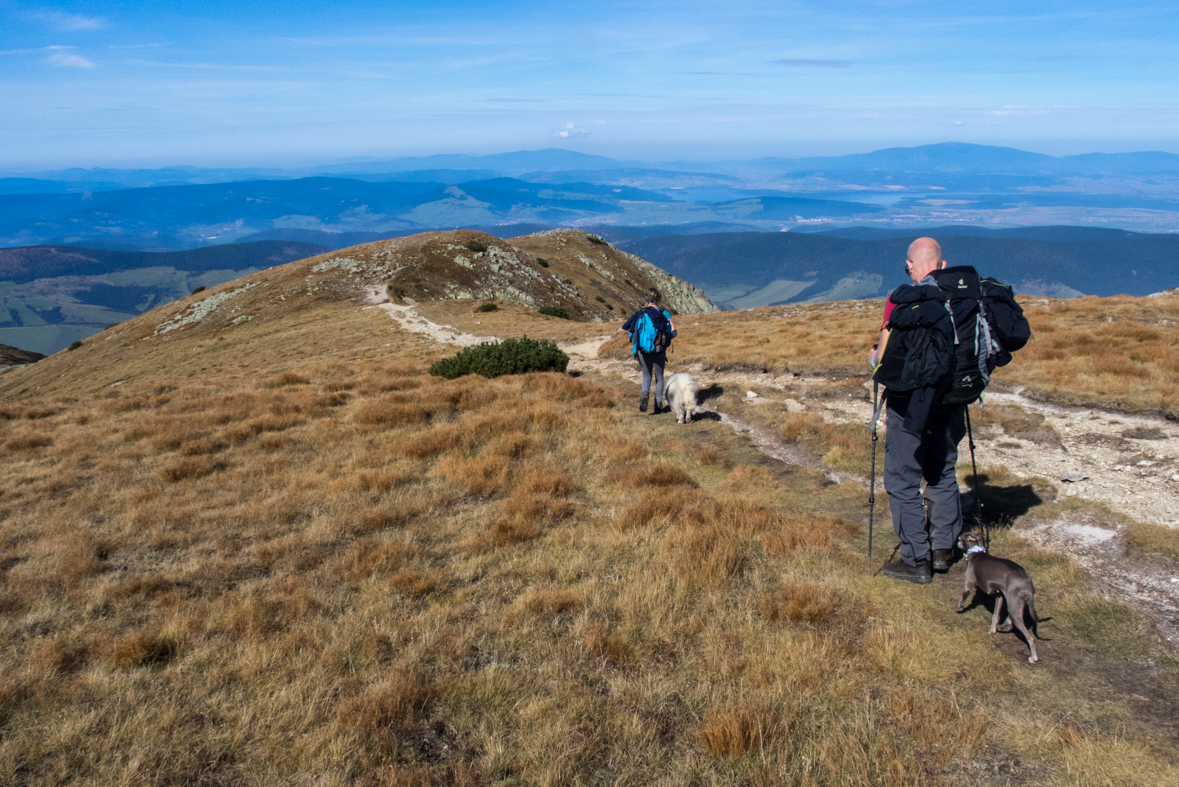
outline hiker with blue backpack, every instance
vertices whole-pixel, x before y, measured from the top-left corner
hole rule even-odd
[[[638,360],[643,376],[639,412],[647,412],[652,378],[654,374],[656,383],[654,404],[652,414],[659,414],[664,391],[664,373],[666,362],[666,352],[672,338],[677,335],[669,312],[661,308],[661,295],[657,289],[649,288],[645,295],[647,304],[624,323],[621,330],[629,332],[632,348],[632,356]]]
[[[968,429],[967,405],[979,400],[993,370],[1011,361],[1011,352],[1022,348],[1030,336],[1030,328],[1009,288],[992,279],[981,279],[970,266],[947,267],[938,241],[924,236],[910,245],[905,266],[912,283],[898,287],[888,298],[880,341],[869,354],[874,382],[885,389],[871,423],[874,435],[881,408],[887,404],[884,482],[902,557],[881,567],[886,576],[922,584],[932,582],[932,571],[946,571],[954,559],[954,546],[962,527],[962,513],[956,471],[959,444]]]

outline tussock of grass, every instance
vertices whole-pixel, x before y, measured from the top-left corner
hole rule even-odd
[[[715,711],[705,722],[700,731],[700,738],[705,750],[712,756],[740,757],[750,752],[759,752],[788,735],[792,713],[780,710],[742,706]]]
[[[764,488],[771,487],[775,481],[772,474],[764,468],[752,465],[742,465],[734,468],[718,486],[718,491],[738,492],[757,487]],[[710,463],[702,460],[702,464]]]
[[[684,471],[677,467],[660,462],[624,465],[613,470],[604,479],[606,483],[617,484],[624,487],[633,488],[682,486],[695,486],[693,479]]]
[[[774,592],[763,595],[758,601],[759,612],[768,620],[775,621],[782,619],[798,622],[815,623],[823,622],[834,611],[838,598],[837,594],[831,589],[823,585],[804,581],[793,581]]]
[[[1128,544],[1135,549],[1172,558],[1179,558],[1179,529],[1175,528],[1144,523],[1132,523],[1126,528],[1125,537]]]

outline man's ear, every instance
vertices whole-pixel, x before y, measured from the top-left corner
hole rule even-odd
[[[939,269],[943,269],[944,270],[947,266],[948,265],[947,261],[943,259],[940,264]]]

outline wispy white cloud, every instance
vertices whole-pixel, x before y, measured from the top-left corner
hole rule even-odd
[[[852,65],[854,61],[846,60],[822,59],[794,58],[774,60],[774,64],[790,67],[808,67],[831,68],[846,68]]]
[[[44,62],[61,67],[92,68],[95,64],[83,57],[71,52],[74,47],[59,45],[25,49],[1,50],[0,55],[14,55],[50,53]]]
[[[51,54],[46,60],[46,62],[59,67],[76,68],[91,68],[96,67],[94,63],[79,55],[73,53],[62,51],[58,51]]]
[[[559,138],[573,138],[587,135],[587,132],[582,128],[578,127],[572,122],[568,122],[553,134]]]
[[[204,62],[184,63],[178,63],[144,60],[132,60],[131,63],[138,65],[165,68],[212,70],[239,71],[254,71],[277,72],[288,70],[282,67],[258,65],[228,65]]]
[[[93,30],[103,28],[106,23],[102,18],[70,13],[59,11],[42,11],[29,13],[28,17],[44,22],[58,30],[69,31]]]

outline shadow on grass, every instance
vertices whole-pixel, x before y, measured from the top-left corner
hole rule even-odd
[[[698,401],[703,402],[720,397],[725,392],[725,388],[718,384],[712,384],[705,388],[699,389],[698,394]]]
[[[696,412],[691,420],[696,421],[706,421],[704,420],[720,422],[722,418],[720,414],[712,411]]]
[[[987,595],[976,590],[975,594],[966,607],[961,610],[959,614],[965,614],[971,611],[975,606],[982,606],[987,610],[988,614],[986,621],[988,628],[996,606],[1001,595]],[[1001,634],[1012,634],[1027,646],[1029,641],[1012,623],[1010,606],[1004,601],[1004,612],[996,633]],[[1043,637],[1038,628],[1039,624],[1053,620],[1051,616],[1035,618],[1025,609],[1021,611],[1024,623],[1037,640],[1051,643],[1052,639]]]
[[[962,505],[964,514],[967,520],[989,528],[1008,527],[1017,519],[1045,502],[1030,483],[1007,486],[990,485],[990,476],[981,472],[974,481],[974,490],[963,495]]]

